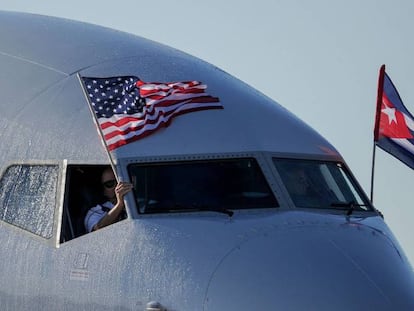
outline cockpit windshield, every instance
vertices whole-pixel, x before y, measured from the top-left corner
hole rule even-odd
[[[323,208],[344,209],[352,213],[353,210],[360,211],[371,211],[372,207],[352,177],[341,163],[334,162],[297,159],[286,159],[274,158],[273,161],[288,192],[295,206],[303,208]]]
[[[130,178],[134,185],[134,193],[140,213],[190,212],[195,211],[212,211],[223,212],[231,215],[233,209],[267,208],[278,207],[278,203],[266,181],[258,164],[254,158],[245,158],[241,159],[226,159],[202,161],[135,164],[129,164],[128,169]]]

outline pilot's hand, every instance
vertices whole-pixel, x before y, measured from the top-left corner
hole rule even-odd
[[[132,190],[133,186],[131,183],[125,182],[119,182],[116,187],[115,190],[115,192],[117,199],[118,202],[123,202],[124,197],[128,192]]]

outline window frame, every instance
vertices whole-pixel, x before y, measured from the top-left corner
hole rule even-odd
[[[58,247],[58,241],[60,233],[60,227],[61,217],[63,205],[63,196],[64,192],[61,187],[65,185],[63,181],[66,174],[66,160],[57,161],[33,160],[31,161],[16,161],[7,163],[4,167],[0,172],[0,180],[3,179],[8,169],[15,166],[55,166],[57,170],[57,179],[54,200],[53,213],[53,217],[51,217],[52,225],[51,236],[45,237],[31,231],[24,227],[9,222],[4,219],[0,219],[1,223],[9,228],[14,231],[26,234],[32,238],[37,239],[46,243],[51,246]]]
[[[326,157],[317,157],[313,156],[306,157],[302,156],[302,157],[289,156],[277,154],[270,154],[269,161],[269,165],[273,166],[275,176],[283,188],[283,192],[286,199],[290,207],[295,209],[307,211],[316,210],[320,212],[326,211],[331,213],[333,212],[344,213],[348,208],[329,207],[325,208],[309,207],[302,207],[296,206],[292,198],[278,169],[274,163],[275,160],[283,160],[304,161],[308,162],[331,163],[335,165],[340,165],[342,170],[345,174],[351,184],[357,192],[357,193],[366,205],[367,209],[366,211],[362,210],[355,210],[354,213],[357,214],[361,213],[366,216],[378,214],[374,207],[356,178],[355,177],[352,172],[346,164],[341,158],[328,156]]]
[[[201,154],[180,155],[158,156],[126,158],[117,159],[118,164],[117,167],[119,176],[122,180],[126,180],[130,181],[128,166],[131,164],[147,164],[149,165],[188,162],[195,161],[206,161],[235,160],[245,158],[251,158],[255,160],[275,200],[278,204],[278,207],[272,208],[242,209],[232,210],[235,211],[256,211],[261,210],[274,211],[280,209],[282,205],[278,191],[275,191],[278,187],[274,181],[272,169],[268,164],[263,152],[238,152],[234,153]],[[145,214],[139,213],[137,204],[135,202],[135,197],[132,193],[126,195],[126,209],[133,219],[144,217],[152,217],[156,215],[170,216],[176,213],[150,213]],[[197,212],[186,212],[188,214],[195,213]]]
[[[101,187],[101,174],[103,169],[110,167],[110,164],[96,163],[71,163],[66,165],[65,174],[64,179],[63,206],[59,231],[58,242],[61,245],[76,240],[80,237],[90,234],[84,227],[84,220],[88,210],[101,203],[104,198]],[[129,209],[126,207],[127,218],[131,218]],[[73,228],[65,228],[66,225],[73,226]],[[114,226],[117,222],[108,226]],[[81,171],[80,175],[76,171]],[[74,214],[74,208],[77,209]],[[89,204],[85,205],[86,201]],[[79,176],[84,174],[84,176]]]

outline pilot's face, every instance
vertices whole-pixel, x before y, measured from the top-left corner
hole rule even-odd
[[[117,184],[115,176],[112,170],[108,169],[103,172],[102,176],[101,181],[103,188],[103,193],[109,200],[113,200],[115,197],[115,188]]]
[[[299,195],[306,195],[309,189],[309,182],[305,172],[301,170],[296,170],[298,171],[295,171],[292,177],[291,184],[291,190],[294,194]]]

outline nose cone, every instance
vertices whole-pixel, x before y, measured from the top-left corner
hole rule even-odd
[[[380,231],[364,225],[347,223],[337,226],[301,227],[267,230],[255,236],[246,237],[245,242],[230,251],[217,268],[213,275],[207,291],[204,310],[348,310],[414,310],[414,281],[408,264],[388,237]]]

